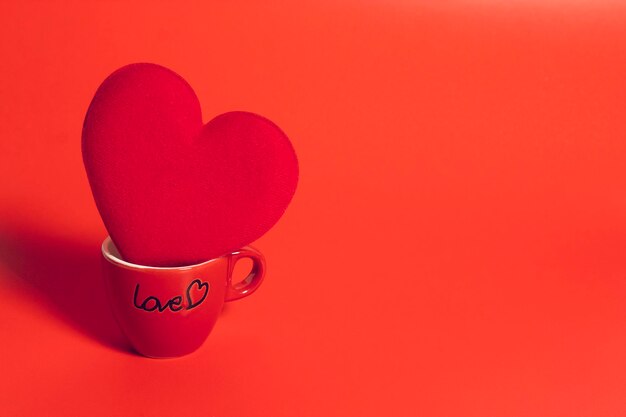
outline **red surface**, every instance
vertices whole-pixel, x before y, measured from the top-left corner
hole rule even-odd
[[[179,75],[164,67],[146,63],[126,65],[109,76],[98,89],[86,115],[82,135],[83,158],[95,201],[107,230],[125,260],[142,265],[159,266],[179,266],[203,262],[239,249],[262,236],[280,219],[293,196],[298,179],[298,164],[294,149],[288,138],[274,123],[259,115],[238,111],[208,116],[211,120],[203,125],[200,104],[192,88]]]
[[[2,220],[0,282],[1,415],[19,416],[52,415],[124,416],[128,415],[247,416],[613,416],[626,414],[626,127],[624,116],[626,57],[626,9],[607,2],[455,2],[438,7],[412,2],[345,1],[275,4],[228,2],[177,5],[161,3],[72,3],[64,7],[47,3],[3,2],[0,6],[0,215]],[[289,133],[300,159],[300,184],[291,205],[277,226],[255,243],[268,260],[266,281],[253,296],[227,306],[205,346],[181,360],[157,361],[130,355],[98,290],[99,245],[106,234],[92,199],[80,156],[81,123],[95,87],[116,67],[136,61],[158,62],[183,73],[198,95],[205,115],[237,109],[263,113]]]

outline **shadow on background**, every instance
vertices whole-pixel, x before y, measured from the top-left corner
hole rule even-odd
[[[118,351],[130,352],[131,349],[115,322],[106,299],[105,289],[100,274],[100,246],[49,235],[42,231],[3,225],[0,224],[0,263],[24,282],[15,286],[16,295],[44,305],[50,313],[54,314],[82,334]]]

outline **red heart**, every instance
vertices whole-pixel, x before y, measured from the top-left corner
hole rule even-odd
[[[100,86],[91,103],[84,121],[82,140],[83,159],[96,204],[107,229],[123,258],[134,263],[156,266],[174,266],[204,261],[237,249],[257,239],[271,228],[283,214],[295,191],[298,179],[298,164],[294,150],[287,136],[271,121],[255,114],[244,112],[231,112],[219,115],[203,126],[199,101],[191,87],[177,74],[157,64],[130,64],[114,72]]]

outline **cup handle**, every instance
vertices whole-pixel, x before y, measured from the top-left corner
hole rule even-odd
[[[247,246],[233,252],[229,256],[229,260],[226,295],[225,301],[233,301],[247,296],[254,292],[259,287],[263,280],[266,269],[265,259],[262,253],[250,246]],[[232,284],[232,276],[236,262],[243,258],[248,258],[252,260],[253,264],[251,271],[245,279],[235,285]]]

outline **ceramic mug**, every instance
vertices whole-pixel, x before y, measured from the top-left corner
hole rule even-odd
[[[122,260],[112,240],[108,236],[102,245],[104,279],[109,299],[116,321],[135,350],[145,356],[156,358],[170,358],[189,354],[200,347],[211,331],[222,309],[224,302],[236,300],[254,292],[262,282],[265,271],[265,259],[258,250],[248,246],[226,255],[197,264],[177,267],[155,267],[133,264]],[[253,263],[252,270],[242,282],[233,286],[232,275],[236,262],[242,258],[250,258]]]

